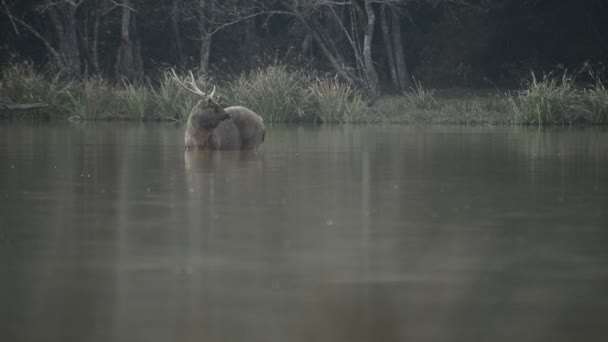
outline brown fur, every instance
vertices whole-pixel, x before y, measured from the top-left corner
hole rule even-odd
[[[241,106],[234,106],[223,109],[219,106],[215,100],[209,98],[199,102],[192,111],[188,119],[185,135],[185,145],[188,150],[224,150],[247,149],[254,149],[263,142],[265,134],[265,129],[263,121],[261,117],[251,110]]]

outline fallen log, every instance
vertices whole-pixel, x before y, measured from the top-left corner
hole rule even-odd
[[[49,119],[49,114],[47,109],[51,106],[43,103],[15,104],[11,103],[0,103],[0,120],[7,119],[28,118],[45,119]]]
[[[47,108],[50,106],[48,105],[43,103],[21,104],[6,104],[0,103],[0,110],[22,111],[30,110],[34,110]]]

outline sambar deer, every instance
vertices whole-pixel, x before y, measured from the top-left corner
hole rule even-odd
[[[174,80],[185,89],[203,98],[194,106],[188,118],[185,134],[185,145],[187,150],[224,150],[247,149],[256,149],[265,139],[265,127],[262,117],[251,110],[242,106],[234,106],[222,108],[219,103],[218,99],[214,98],[215,86],[209,96],[198,88],[192,72],[188,72],[192,81],[182,81],[172,69]]]

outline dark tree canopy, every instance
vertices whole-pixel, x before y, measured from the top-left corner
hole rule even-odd
[[[489,86],[488,82],[507,85],[517,83],[530,69],[545,70],[560,67],[575,69],[587,63],[601,69],[608,56],[608,4],[600,0],[426,0],[247,0],[0,0],[0,66],[15,62],[30,61],[36,65],[60,67],[73,75],[98,74],[115,79],[153,77],[158,70],[166,67],[197,68],[204,72],[226,75],[277,62],[304,66],[337,74],[345,80],[365,90],[372,96],[380,89],[407,90],[411,77],[439,86]]]

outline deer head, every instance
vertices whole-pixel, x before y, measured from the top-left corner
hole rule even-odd
[[[222,121],[230,119],[231,117],[222,107],[219,103],[219,98],[214,98],[216,88],[214,87],[210,95],[208,95],[197,87],[194,76],[191,71],[189,71],[190,81],[186,80],[182,81],[176,73],[174,69],[170,69],[173,75],[173,79],[182,87],[188,91],[202,98],[193,108],[188,119],[188,123],[195,127],[199,127],[208,130],[212,130],[219,125]]]

